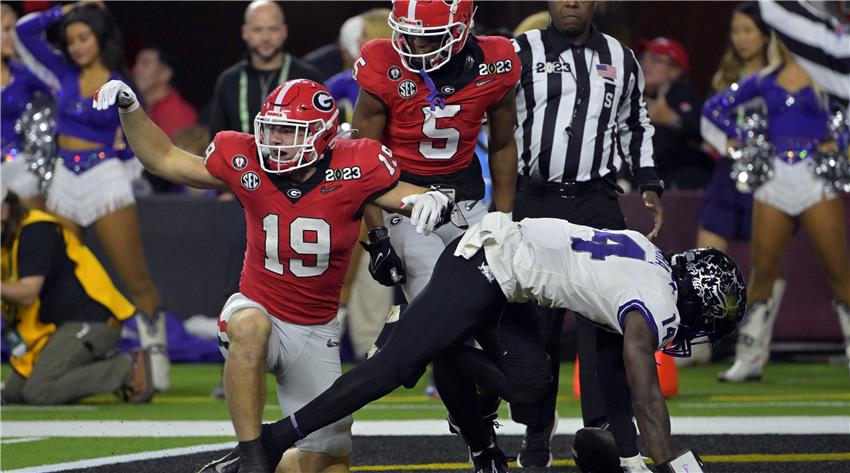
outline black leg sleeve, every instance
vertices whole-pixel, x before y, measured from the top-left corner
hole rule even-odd
[[[410,304],[384,348],[372,357],[337,379],[332,386],[291,416],[263,430],[265,448],[273,448],[272,455],[281,454],[299,438],[354,412],[366,404],[387,394],[400,385],[413,386],[424,371],[426,364],[449,347],[471,337],[490,314],[499,314],[506,302],[497,282],[488,280],[477,267],[486,262],[482,251],[470,260],[452,256],[458,240],[446,248],[437,263],[431,280],[420,295]]]
[[[463,347],[460,351],[445,353],[434,360],[432,365],[435,385],[448,412],[451,424],[460,430],[460,434],[472,451],[481,451],[488,447],[491,441],[490,434],[490,426],[482,423],[482,414],[476,389],[476,379],[466,374],[472,372],[477,372],[479,359],[474,352],[481,352],[472,347]],[[469,354],[473,358],[469,360],[473,366],[469,369],[464,365]]]
[[[545,355],[548,360],[546,366],[549,371],[549,381],[546,390],[541,399],[534,403],[521,402],[511,403],[511,412],[513,420],[533,428],[539,429],[550,426],[553,422],[553,416],[556,406],[559,373],[561,329],[564,317],[564,311],[559,309],[543,309],[530,302],[522,305],[509,304],[506,311],[516,311],[522,318],[539,321],[539,326],[537,338],[539,347],[545,346]]]
[[[580,364],[580,385],[582,417],[585,426],[599,426],[608,421],[607,409],[605,400],[597,373],[598,363],[597,345],[598,331],[597,327],[577,313],[576,324],[577,351]]]

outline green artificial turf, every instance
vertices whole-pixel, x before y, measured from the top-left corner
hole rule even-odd
[[[778,362],[768,365],[763,381],[738,384],[718,383],[716,373],[726,368],[727,364],[716,364],[679,370],[679,395],[667,401],[672,416],[739,416],[848,415],[850,411],[850,376],[845,365],[813,364]],[[94,396],[70,406],[46,407],[14,405],[2,406],[0,417],[4,421],[49,420],[229,420],[226,404],[221,400],[211,398],[210,393],[219,384],[221,367],[216,365],[172,365],[172,391],[157,395],[152,403],[147,405],[130,405],[121,403],[112,395]],[[233,440],[226,438],[116,438],[107,439],[59,438],[0,445],[0,470],[89,458]],[[426,375],[413,390],[399,389],[388,396],[367,406],[356,414],[356,420],[440,419],[445,417],[445,410],[440,401],[423,396]],[[572,363],[565,363],[561,371],[558,409],[561,417],[580,417],[578,399],[572,395]],[[265,419],[272,420],[279,418],[273,378],[269,377]],[[3,364],[0,372],[4,378],[10,368]],[[507,418],[506,407],[502,405],[501,418]]]

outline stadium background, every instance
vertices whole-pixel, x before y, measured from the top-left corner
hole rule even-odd
[[[748,472],[785,471],[849,471],[850,451],[845,443],[850,430],[850,391],[845,364],[801,364],[800,358],[774,364],[761,384],[723,385],[716,383],[714,374],[729,365],[717,363],[682,372],[680,395],[670,400],[671,414],[729,422],[728,433],[747,425],[763,434],[744,436],[715,434],[683,438],[677,430],[676,446],[687,444],[709,455],[711,471]],[[215,429],[229,424],[224,402],[207,396],[218,382],[219,367],[212,365],[177,365],[172,392],[157,397],[150,406],[126,406],[109,396],[90,397],[71,409],[3,407],[0,428],[0,471],[189,471],[215,453],[114,465],[105,459],[101,467],[68,466],[60,470],[40,465],[227,441],[233,438]],[[221,257],[244,230],[239,204],[165,197],[142,198],[139,206],[144,242],[154,280],[159,284],[166,304],[182,317],[200,312],[214,316],[224,299]],[[219,72],[245,56],[239,33],[245,2],[106,2],[122,29],[128,65],[142,46],[159,43],[184,61],[175,85],[199,110],[205,106]],[[703,97],[726,43],[728,19],[735,2],[614,2],[606,4],[596,22],[602,30],[631,45],[637,39],[671,35],[691,52],[691,85]],[[784,274],[790,284],[777,325],[776,339],[781,342],[817,341],[806,348],[838,353],[841,333],[829,304],[828,286],[805,236],[797,234],[789,249]],[[356,437],[354,463],[360,471],[465,471],[463,446],[457,439],[445,437],[368,437]],[[388,2],[288,2],[283,2],[289,28],[288,51],[299,56],[335,40],[343,20],[370,8],[387,6]],[[445,411],[439,401],[423,397],[421,386],[411,391],[399,391],[359,412],[357,422],[376,420],[444,419]],[[695,241],[696,211],[702,194],[697,191],[665,194],[666,221],[660,245],[669,250],[681,249]],[[500,27],[512,29],[527,15],[546,8],[544,1],[481,3],[475,19],[484,30]],[[571,365],[566,363],[558,410],[562,418],[577,419],[580,415],[571,387]],[[634,228],[649,229],[649,223],[634,195],[623,198],[624,208]],[[559,435],[555,441],[558,471],[577,471],[567,458],[570,435]],[[85,427],[106,425],[110,420],[119,422],[112,432],[87,435]],[[138,422],[166,421],[162,431],[147,434]],[[178,426],[198,422],[217,422],[216,428],[193,424],[194,435],[180,434]],[[749,261],[747,244],[736,244],[731,251],[738,261]],[[266,419],[277,419],[274,393],[270,391]],[[504,440],[512,452],[518,450],[519,435]],[[807,436],[798,436],[808,425],[826,426]],[[95,235],[89,231],[87,240],[102,257]],[[826,356],[802,357],[802,361],[826,361]],[[786,419],[772,431],[773,419]],[[10,2],[20,12],[25,6],[20,2]],[[509,417],[503,407],[500,418]]]

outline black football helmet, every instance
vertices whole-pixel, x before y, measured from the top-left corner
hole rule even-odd
[[[671,356],[686,357],[691,356],[691,345],[695,343],[715,343],[734,331],[743,318],[746,307],[746,286],[741,272],[734,260],[724,253],[713,247],[689,250],[671,256],[671,266],[674,279],[678,287],[678,296],[677,305],[681,320],[676,337],[663,351]]]

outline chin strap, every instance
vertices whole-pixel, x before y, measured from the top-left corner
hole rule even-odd
[[[360,130],[356,129],[352,129],[345,130],[340,132],[329,141],[328,148],[333,150],[339,139],[344,139],[348,135],[352,135]]]
[[[433,112],[437,106],[441,109],[445,109],[445,102],[443,94],[438,91],[432,79],[423,67],[420,71],[420,74],[429,90],[429,93],[426,99],[429,103],[429,109]]]

